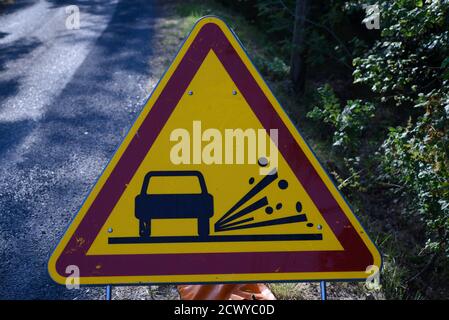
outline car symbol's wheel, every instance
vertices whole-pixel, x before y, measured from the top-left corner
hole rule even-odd
[[[140,220],[139,223],[139,233],[141,237],[150,237],[151,231],[151,221],[146,221]]]
[[[198,219],[198,233],[200,237],[208,237],[209,235],[210,230],[209,229],[209,219],[207,218],[200,218],[202,219]]]

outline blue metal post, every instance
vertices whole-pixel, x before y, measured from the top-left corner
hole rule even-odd
[[[111,300],[112,289],[111,285],[107,285],[106,288],[106,300]]]
[[[321,281],[320,284],[320,290],[321,296],[321,300],[327,300],[326,286],[326,282],[325,281]]]

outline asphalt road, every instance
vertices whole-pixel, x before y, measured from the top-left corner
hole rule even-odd
[[[148,0],[19,1],[0,13],[0,299],[71,299],[104,298],[104,289],[92,288],[73,290],[54,284],[47,274],[47,259],[74,215],[140,110],[157,77],[147,65],[156,53],[152,45],[156,32],[155,23],[161,7]],[[67,30],[65,26],[66,14],[65,7],[72,4],[79,5],[81,16],[81,30]]]

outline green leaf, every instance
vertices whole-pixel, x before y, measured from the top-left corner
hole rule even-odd
[[[444,59],[441,64],[441,68],[448,68],[449,66],[449,57],[448,57]]]

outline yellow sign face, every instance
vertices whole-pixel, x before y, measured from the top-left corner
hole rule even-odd
[[[79,268],[81,284],[216,282],[290,280],[365,279],[380,269],[381,256],[334,185],[257,72],[234,35],[222,21],[213,17],[205,17],[197,23],[172,64],[155,89],[137,120],[88,197],[49,261],[49,273],[56,282],[65,283],[70,274],[65,273],[69,265]]]

